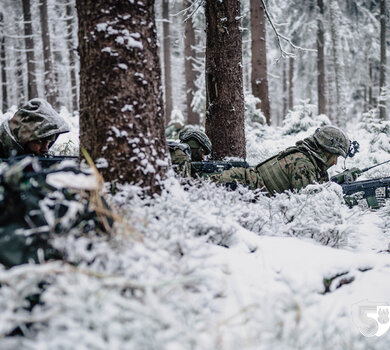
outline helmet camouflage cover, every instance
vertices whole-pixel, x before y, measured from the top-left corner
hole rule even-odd
[[[179,134],[179,138],[181,142],[186,142],[190,140],[190,139],[194,139],[199,142],[202,147],[204,150],[205,155],[207,155],[211,152],[211,148],[212,146],[210,141],[207,135],[202,131],[196,128],[189,126],[182,129]]]
[[[23,145],[30,141],[37,140],[59,134],[69,132],[69,128],[64,119],[58,115],[49,103],[44,100],[38,98],[34,98],[21,107],[9,121],[9,129],[19,144]]]
[[[344,132],[338,128],[333,126],[323,126],[325,127],[318,128],[315,132],[313,136],[315,140],[325,151],[342,156],[346,158],[348,154],[350,146],[350,140]]]

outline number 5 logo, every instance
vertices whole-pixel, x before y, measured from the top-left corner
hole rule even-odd
[[[362,334],[367,337],[381,336],[387,332],[390,327],[390,308],[389,304],[382,302],[374,302],[366,300],[363,300],[359,302],[352,305],[351,313],[352,319],[354,323]]]

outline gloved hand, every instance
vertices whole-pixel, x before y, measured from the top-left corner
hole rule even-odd
[[[357,168],[353,168],[351,169],[347,169],[343,172],[339,174],[335,175],[331,177],[331,181],[341,184],[347,182],[352,182],[356,180],[360,175],[363,172],[359,169]]]

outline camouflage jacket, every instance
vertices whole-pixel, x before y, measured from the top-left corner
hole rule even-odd
[[[312,137],[308,137],[302,141],[298,141],[295,146],[289,148],[275,156],[261,163],[255,168],[256,172],[260,174],[263,181],[268,192],[272,194],[276,193],[280,193],[286,190],[299,190],[305,187],[309,184],[318,183],[329,181],[327,171],[328,167],[327,162],[327,158],[316,144]]]
[[[26,151],[24,146],[28,142],[63,133],[69,132],[68,126],[62,117],[56,113],[49,103],[41,99],[36,98],[31,100],[17,111],[13,117],[3,122],[0,126],[0,158],[7,158],[11,155],[12,151],[16,151],[16,155],[21,155],[31,152]]]
[[[174,171],[181,176],[186,177],[190,176],[191,172],[190,161],[191,163],[191,151],[189,145],[185,143],[181,143],[169,141],[168,143],[168,147]]]

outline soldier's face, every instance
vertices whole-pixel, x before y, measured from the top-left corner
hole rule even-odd
[[[31,141],[26,144],[26,149],[36,155],[43,155],[48,152],[49,146],[52,141],[43,139],[41,140],[37,140]]]
[[[328,159],[327,163],[328,167],[330,167],[337,164],[338,158],[339,156],[336,154],[332,154]]]

